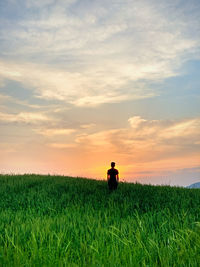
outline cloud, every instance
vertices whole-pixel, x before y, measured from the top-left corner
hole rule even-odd
[[[53,4],[54,0],[43,0],[42,2],[38,0],[33,0],[35,1],[31,0],[27,0],[25,4],[28,8],[32,8],[34,7],[38,8],[42,8],[47,6]],[[66,2],[67,4],[67,1]]]
[[[0,68],[1,76],[1,83],[8,79],[20,82],[27,88],[31,89],[37,97],[48,99],[57,99],[78,106],[96,106],[105,103],[116,103],[129,100],[153,97],[160,93],[151,87],[150,83],[159,83],[170,77],[181,75],[181,65],[189,59],[199,57],[199,35],[197,35],[199,19],[194,8],[192,15],[187,11],[188,7],[186,3],[180,9],[176,7],[177,1],[159,1],[130,1],[108,1],[95,1],[84,3],[80,1],[55,1],[47,0],[42,3],[38,1],[27,1],[27,9],[22,7],[25,15],[17,19],[15,25],[10,26],[7,18],[3,20],[5,27],[0,30],[4,45],[1,50],[8,60],[2,60]],[[37,7],[37,16],[34,11]],[[193,31],[193,36],[189,33]]]
[[[84,146],[89,151],[97,151],[99,152],[118,155],[117,157],[124,158],[127,162],[133,162],[141,163],[164,160],[176,157],[189,157],[193,155],[197,155],[199,148],[197,144],[199,139],[200,125],[200,118],[188,119],[177,121],[179,120],[150,120],[144,119],[138,116],[134,116],[128,119],[130,127],[103,131],[91,134],[85,134],[78,136],[75,141],[80,145]]]
[[[132,128],[138,128],[138,127],[142,122],[146,122],[146,120],[141,118],[140,116],[136,116],[129,118],[128,121],[130,124]]]
[[[76,136],[75,142],[79,144],[84,145],[88,148],[92,150],[96,147],[96,148],[101,147],[99,148],[104,149],[105,146],[110,146],[111,144],[110,139],[110,135],[114,134],[114,133],[119,130],[111,130],[107,131],[102,131],[90,134],[85,134],[87,133],[81,134]]]
[[[76,147],[77,145],[78,144],[68,143],[70,144],[62,143],[48,143],[47,146],[58,149],[67,149],[71,148],[72,149]]]
[[[198,135],[198,132],[200,128],[200,120],[198,119],[195,119],[191,120],[185,120],[168,127],[162,134],[163,137],[169,138],[184,137],[189,136],[194,134]],[[197,142],[199,141],[197,140],[196,140]]]
[[[35,131],[40,134],[46,136],[50,136],[65,135],[63,136],[69,135],[77,131],[74,129],[36,129]]]
[[[89,123],[87,124],[83,124],[79,126],[84,129],[88,129],[92,128],[96,126],[97,125],[93,123]]]
[[[128,89],[126,93],[126,86],[123,90],[119,90],[120,86],[126,85],[127,81],[128,80],[113,70],[113,74],[108,71],[105,71],[99,75],[99,73],[94,71],[87,73],[70,72],[57,69],[53,69],[49,67],[27,63],[23,64],[0,62],[0,78],[9,80],[13,80],[22,83],[27,88],[34,90],[36,97],[47,99],[57,99],[61,101],[68,102],[77,106],[95,106],[104,103],[115,103],[127,100],[134,99],[146,98],[154,96],[156,94],[136,83],[135,86],[129,93]],[[111,89],[109,92],[108,88],[109,86]]]
[[[21,112],[17,114],[12,114],[4,113],[0,112],[0,121],[11,123],[13,122],[28,123],[36,123],[40,122],[49,121],[49,118],[45,115],[40,113],[22,112]]]

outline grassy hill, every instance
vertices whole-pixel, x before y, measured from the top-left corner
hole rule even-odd
[[[200,266],[200,190],[165,186],[156,186],[122,183],[115,192],[109,193],[106,182],[77,178],[54,176],[26,175],[0,175],[0,266],[113,266]]]

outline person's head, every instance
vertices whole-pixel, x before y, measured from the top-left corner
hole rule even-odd
[[[111,167],[114,168],[115,166],[115,162],[111,162]]]

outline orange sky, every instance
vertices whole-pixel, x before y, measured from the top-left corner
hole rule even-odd
[[[102,179],[106,179],[106,171],[110,166],[110,161],[115,161],[120,173],[120,180],[133,181],[154,182],[155,178],[160,178],[161,182],[169,183],[169,178],[171,183],[177,184],[182,182],[173,180],[183,169],[187,174],[191,172],[198,175],[199,158],[199,154],[195,144],[198,144],[200,119],[180,120],[181,121],[146,120],[137,116],[129,119],[126,128],[122,128],[91,133],[88,132],[89,128],[80,131],[76,130],[67,132],[70,142],[58,142],[64,138],[67,141],[65,129],[42,131],[37,130],[37,135],[31,137],[32,141],[10,145],[4,144],[3,150],[1,150],[1,167],[3,171],[16,172],[63,174],[67,175],[88,177]],[[96,127],[91,125],[90,128]]]

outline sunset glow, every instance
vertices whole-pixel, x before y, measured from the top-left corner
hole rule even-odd
[[[121,180],[135,182],[158,184],[187,185],[199,181],[200,167],[200,52],[200,4],[199,0],[183,1],[146,0],[134,1],[83,1],[73,0],[61,1],[47,0],[43,1],[35,0],[2,0],[0,6],[0,32],[1,36],[0,47],[0,173],[31,173],[56,174],[106,179],[106,173],[111,161],[115,161]]]

